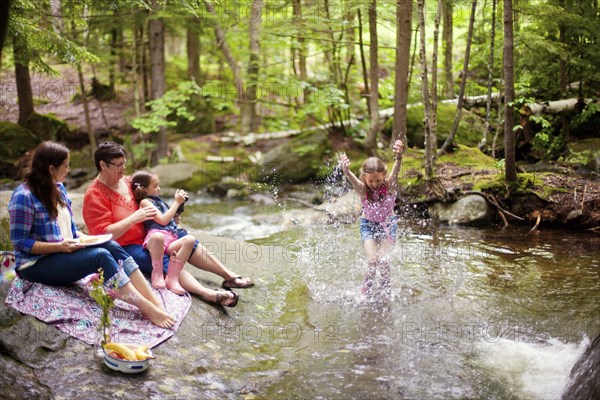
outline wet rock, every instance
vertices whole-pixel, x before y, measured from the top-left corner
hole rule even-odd
[[[241,293],[241,300],[236,309],[226,310],[210,305],[193,296],[192,305],[185,319],[174,336],[152,350],[157,358],[152,361],[149,369],[139,374],[123,374],[109,370],[94,354],[94,348],[61,332],[57,329],[7,307],[4,302],[9,285],[5,283],[0,286],[0,365],[4,366],[0,379],[0,398],[21,399],[93,398],[98,399],[125,398],[133,400],[151,398],[160,399],[237,398],[240,390],[235,383],[236,370],[227,365],[230,359],[224,357],[231,344],[222,337],[222,330],[244,316],[244,302],[254,293],[250,292]],[[194,232],[199,240],[218,254],[243,246],[232,240]],[[232,256],[223,258],[227,265],[244,276],[251,276],[259,285],[261,281],[260,268],[255,268],[246,261]],[[208,286],[214,288],[221,284],[220,278],[187,265],[186,269]],[[252,256],[256,267],[268,265],[267,251],[263,251],[261,257]],[[250,249],[260,249],[255,244]]]
[[[190,178],[199,168],[197,165],[190,163],[176,163],[174,164],[161,164],[152,168],[152,172],[156,174],[160,179],[160,184],[165,187],[173,186],[178,182],[180,182]]]
[[[568,385],[562,396],[562,400],[583,400],[600,399],[600,335],[598,335],[572,368]]]
[[[453,203],[448,204],[439,202],[432,204],[429,208],[429,213],[431,217],[440,221],[450,224],[470,224],[487,222],[491,219],[492,211],[485,198],[479,195],[468,195]]]

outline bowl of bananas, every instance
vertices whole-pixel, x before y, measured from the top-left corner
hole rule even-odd
[[[103,359],[106,366],[112,370],[127,373],[138,373],[147,369],[151,359],[155,358],[147,345],[143,345],[127,343],[120,343],[110,342],[103,345]]]

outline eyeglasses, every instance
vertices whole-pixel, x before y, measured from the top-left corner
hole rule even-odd
[[[105,161],[106,163],[111,165],[119,169],[124,169],[127,163],[127,160],[125,160],[121,163],[114,163],[110,161]]]

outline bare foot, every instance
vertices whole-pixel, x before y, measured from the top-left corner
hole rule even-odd
[[[155,306],[159,309],[163,311],[165,311],[165,309],[162,301],[159,299],[157,297],[153,292],[148,300]]]
[[[153,305],[140,310],[145,317],[149,319],[153,323],[158,326],[162,328],[170,328],[174,326],[175,322],[175,318],[162,309]]]

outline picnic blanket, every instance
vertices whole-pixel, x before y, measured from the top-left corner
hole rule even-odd
[[[89,344],[94,344],[98,341],[97,328],[101,313],[101,309],[89,295],[91,288],[89,276],[67,287],[59,287],[33,283],[17,277],[13,281],[6,298],[5,304],[23,313],[30,315],[72,336]],[[144,344],[154,347],[171,337],[177,330],[191,306],[191,298],[189,294],[180,296],[167,290],[153,290],[162,301],[166,310],[176,318],[176,323],[173,328],[167,329],[158,327],[145,318],[136,307],[117,299],[114,306],[111,310],[112,323],[111,328],[112,341],[121,342]]]

